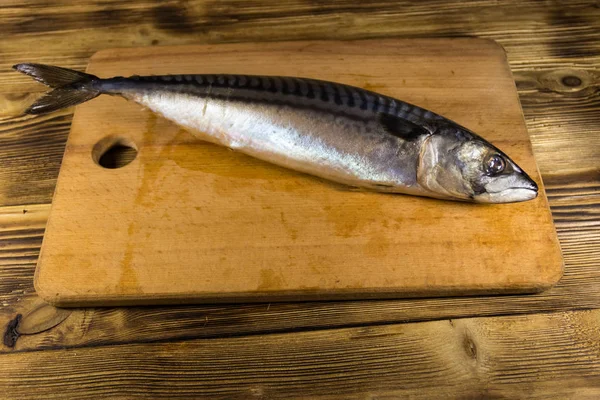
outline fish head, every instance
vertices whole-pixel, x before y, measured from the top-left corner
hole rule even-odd
[[[464,131],[459,134],[433,134],[424,141],[420,156],[417,178],[419,184],[439,197],[482,203],[506,203],[526,201],[533,199],[537,196],[538,186],[516,163],[500,150],[480,137],[468,131]]]

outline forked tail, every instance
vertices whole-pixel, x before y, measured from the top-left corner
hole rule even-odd
[[[30,107],[24,111],[28,114],[42,114],[77,105],[97,97],[101,92],[97,89],[95,89],[93,83],[100,79],[96,76],[65,68],[40,64],[30,63],[23,63],[12,66],[18,71],[28,75],[40,82],[54,89],[44,95],[33,103]]]

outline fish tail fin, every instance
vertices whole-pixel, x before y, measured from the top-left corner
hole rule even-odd
[[[12,66],[13,68],[54,89],[41,97],[25,110],[25,114],[42,114],[77,105],[97,97],[101,92],[91,84],[101,79],[93,75],[65,68],[40,64],[30,63],[23,63]]]

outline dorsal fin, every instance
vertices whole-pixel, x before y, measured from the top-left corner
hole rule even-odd
[[[408,120],[393,115],[380,113],[378,116],[378,120],[387,132],[392,135],[400,138],[406,141],[413,141],[424,135],[426,136],[430,134],[428,130]]]

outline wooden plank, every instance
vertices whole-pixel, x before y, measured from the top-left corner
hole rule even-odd
[[[272,312],[272,327],[280,319],[290,332],[301,327],[343,326],[349,322],[361,323],[402,321],[404,315],[438,318],[449,308],[460,314],[530,312],[580,306],[598,307],[598,271],[600,227],[595,216],[600,208],[597,77],[578,86],[563,85],[564,78],[594,75],[600,65],[600,10],[595,1],[546,2],[504,1],[385,2],[309,1],[277,2],[265,1],[175,2],[120,1],[42,2],[8,0],[0,4],[0,80],[0,114],[7,104],[15,111],[43,88],[8,68],[18,61],[39,61],[83,69],[92,53],[105,47],[238,41],[313,39],[351,39],[385,37],[474,36],[493,38],[506,47],[537,158],[548,191],[568,269],[561,285],[543,295],[397,302],[354,302],[300,305],[261,305],[222,308],[230,317],[199,307],[104,309],[78,310],[57,327],[42,334],[19,337],[15,349],[58,348],[63,343],[90,346],[106,343],[202,337],[205,314],[210,317],[206,329],[212,329],[213,316],[231,335],[263,324],[265,311]],[[491,391],[484,379],[465,396],[456,395],[457,387],[448,382],[454,375],[446,374],[448,381],[436,388],[423,367],[416,377],[406,368],[429,348],[427,343],[405,352],[376,349],[378,342],[370,341],[367,367],[392,378],[387,381],[362,369],[362,347],[344,347],[352,352],[334,358],[327,352],[346,339],[335,335],[336,330],[322,332],[332,338],[329,347],[317,347],[325,356],[310,349],[298,358],[312,365],[302,366],[271,346],[262,347],[264,359],[290,370],[264,369],[248,355],[232,348],[240,357],[237,369],[215,368],[213,360],[196,361],[204,352],[216,360],[229,351],[224,345],[218,354],[210,352],[212,339],[136,346],[143,354],[125,350],[131,345],[110,347],[104,358],[97,347],[91,357],[77,349],[14,354],[15,365],[3,354],[0,363],[0,397],[14,398],[191,397],[193,393],[215,393],[212,397],[236,397],[216,389],[243,383],[237,398],[259,397],[274,387],[280,397],[352,398],[350,392],[363,393],[378,385],[393,398],[442,398],[477,398],[599,399],[597,358],[599,338],[593,334],[599,317],[595,311],[590,323],[581,321],[580,313],[531,317],[512,325],[513,317],[492,318],[484,331],[495,332],[493,343],[502,345],[483,350],[478,340],[479,360],[497,360],[496,354],[508,363],[495,375]],[[52,142],[66,142],[69,124],[30,118],[22,127],[38,131],[34,141],[18,130],[18,120],[3,117],[0,121],[0,142],[5,138],[5,127],[15,127],[15,160],[8,165],[2,162],[0,186],[13,185],[13,196],[4,196],[0,205],[37,204],[50,201],[54,185],[37,185],[57,175],[62,152]],[[37,304],[32,292],[32,275],[44,224],[35,222],[31,235],[15,233],[6,252],[4,238],[0,245],[0,288],[2,327],[18,313],[26,314]],[[456,360],[444,357],[432,371],[456,371],[456,363],[469,356],[458,351]],[[303,374],[312,366],[329,375],[320,380],[311,374],[312,389]],[[295,349],[305,336],[290,333],[283,345]],[[437,325],[429,325],[424,335],[436,341]],[[18,160],[19,150],[32,154],[20,164]],[[258,380],[248,380],[251,367],[256,367]],[[485,379],[488,363],[477,361]],[[290,390],[299,387],[307,388],[312,396]],[[325,381],[346,383],[348,390]],[[396,348],[409,340],[398,342],[386,342]],[[396,391],[394,381],[408,385]],[[551,318],[553,323],[539,323],[540,318]],[[332,362],[328,367],[319,367],[324,359]],[[354,379],[357,367],[364,378]],[[135,359],[129,365],[123,357]],[[413,328],[423,324],[402,325]]]
[[[13,64],[25,61],[43,62],[84,69],[92,53],[107,47],[229,42],[313,39],[353,39],[383,37],[478,36],[494,39],[505,47],[516,80],[541,174],[569,170],[597,170],[598,136],[587,133],[594,128],[595,106],[594,87],[586,77],[596,74],[600,59],[600,10],[593,1],[575,1],[553,6],[515,0],[502,2],[482,1],[471,3],[449,1],[432,8],[418,2],[408,4],[380,2],[348,5],[345,1],[331,1],[326,6],[304,0],[281,4],[263,1],[249,3],[221,2],[204,8],[202,1],[163,4],[141,1],[121,2],[116,0],[79,2],[77,7],[66,1],[49,3],[4,1],[0,10],[0,29],[5,33],[0,39],[0,78],[4,84],[0,87],[0,114],[6,117],[0,125],[0,144],[4,144],[4,131],[19,122],[9,118],[30,102],[32,96],[44,90],[40,85],[10,69]],[[26,174],[16,158],[1,171],[0,186],[12,185],[11,195],[0,199],[0,205],[37,204],[51,201],[53,184],[36,185],[57,177],[62,149],[57,143],[65,144],[69,119],[59,125],[39,117],[26,120],[41,133],[34,138],[17,130],[15,134],[26,142],[19,150],[41,156],[24,158],[29,166]],[[566,86],[561,82],[570,75],[581,79],[582,85]],[[554,141],[554,137],[569,138],[568,149]],[[188,23],[183,25],[177,20],[182,15]],[[545,149],[537,143],[537,137],[544,141]],[[570,154],[578,154],[575,162]]]
[[[530,399],[576,398],[597,398],[600,394],[600,310],[591,311],[429,322],[417,324],[375,326],[287,334],[257,335],[245,337],[94,347],[36,352],[20,352],[4,355],[0,369],[0,386],[9,398],[32,399],[43,393],[45,399],[74,398],[186,398],[204,396],[212,398],[343,398],[347,399],[386,398],[428,399],[433,398],[521,398],[525,392]]]
[[[598,103],[595,89],[598,84],[597,70],[600,63],[600,10],[591,1],[574,1],[558,5],[516,1],[447,2],[435,8],[417,3],[368,3],[349,6],[347,2],[336,1],[320,6],[313,2],[296,2],[290,5],[267,2],[238,3],[220,2],[217,9],[202,7],[203,2],[172,3],[175,13],[189,16],[194,29],[187,32],[164,29],[177,24],[177,19],[157,25],[152,17],[156,5],[143,2],[122,2],[82,3],[77,7],[58,2],[48,5],[5,1],[0,9],[2,27],[13,33],[0,37],[1,69],[0,110],[19,110],[44,88],[9,68],[13,63],[33,60],[83,69],[94,52],[104,47],[185,43],[322,38],[356,38],[392,36],[410,37],[415,36],[468,35],[492,38],[504,46],[516,81],[537,160],[546,184],[566,262],[566,275],[558,287],[541,295],[412,301],[313,303],[305,308],[289,304],[271,305],[268,316],[264,315],[269,305],[208,308],[202,307],[133,309],[79,310],[52,331],[19,338],[16,348],[56,347],[64,343],[75,346],[96,343],[124,342],[138,337],[142,340],[200,336],[204,331],[198,322],[206,317],[218,320],[224,331],[210,331],[206,337],[230,334],[245,321],[264,321],[243,326],[256,332],[264,330],[285,331],[301,325],[309,328],[439,318],[446,316],[487,315],[583,307],[598,307],[600,226],[594,217],[600,209],[599,138],[597,124]],[[54,185],[38,185],[49,175],[57,176],[62,152],[53,142],[65,144],[70,123],[31,118],[26,121],[5,117],[0,125],[0,140],[13,140],[14,162],[2,163],[0,187],[10,184],[16,189],[0,204],[23,204],[49,202]],[[3,327],[19,313],[26,315],[34,306],[32,276],[43,227],[36,229],[35,238],[15,237],[10,243],[30,241],[25,257],[16,254],[3,259],[0,289]],[[79,324],[89,332],[79,338],[67,333]],[[161,323],[183,328],[165,331],[158,328]],[[565,85],[573,75],[582,83],[574,86]],[[32,155],[18,160],[19,153],[25,151]],[[139,321],[148,321],[140,330],[135,328]]]
[[[598,307],[600,303],[600,277],[598,266],[600,237],[597,223],[581,223],[576,213],[557,222],[567,267],[564,279],[552,290],[534,296],[506,296],[435,299],[353,302],[326,302],[216,306],[162,307],[142,307],[101,309],[91,308],[74,310],[68,318],[52,329],[34,334],[16,336],[12,347],[1,347],[0,352],[46,348],[77,347],[93,345],[151,341],[192,337],[212,338],[233,335],[257,334],[271,332],[288,332],[300,329],[319,329],[446,318],[534,312]],[[0,324],[4,332],[17,315],[21,314],[27,323],[28,315],[40,305],[33,288],[33,274],[49,209],[48,205],[0,208],[0,299],[4,307],[0,308]],[[574,210],[589,203],[592,197],[569,188],[588,186],[583,176],[580,181],[560,186],[569,208]]]
[[[151,45],[221,42],[326,39],[350,39],[374,37],[476,36],[493,37],[506,46],[521,50],[511,54],[518,61],[536,62],[539,67],[563,58],[581,58],[587,62],[597,56],[599,31],[595,30],[600,12],[593,1],[577,0],[550,6],[538,2],[506,1],[499,3],[492,1],[465,3],[459,0],[445,2],[434,7],[423,3],[391,3],[383,1],[350,4],[346,1],[336,0],[324,4],[305,1],[274,3],[265,0],[248,3],[225,1],[207,6],[201,1],[161,4],[141,0],[124,3],[117,0],[109,0],[101,2],[84,1],[74,5],[64,0],[48,4],[11,0],[3,2],[1,28],[11,40],[3,40],[1,51],[11,56],[0,61],[6,66],[27,54],[37,56],[41,60],[61,60],[65,66],[86,66],[81,58],[88,57],[97,49],[118,45],[125,47]],[[13,75],[6,79],[2,80],[12,84],[26,81]],[[48,46],[32,46],[51,37],[56,40],[48,40]],[[57,49],[69,49],[58,55]],[[3,67],[3,74],[10,75]]]
[[[36,204],[49,203],[51,200],[59,170],[71,121],[71,114],[69,110],[39,118],[21,117],[0,119],[0,166],[0,204],[5,205]],[[22,107],[21,101],[16,101],[12,104],[18,108]]]
[[[31,205],[27,206],[0,207],[0,300],[5,307],[10,304],[15,304],[19,302],[18,297],[24,294],[33,293],[33,274],[38,257],[44,231],[49,212],[49,205]]]

